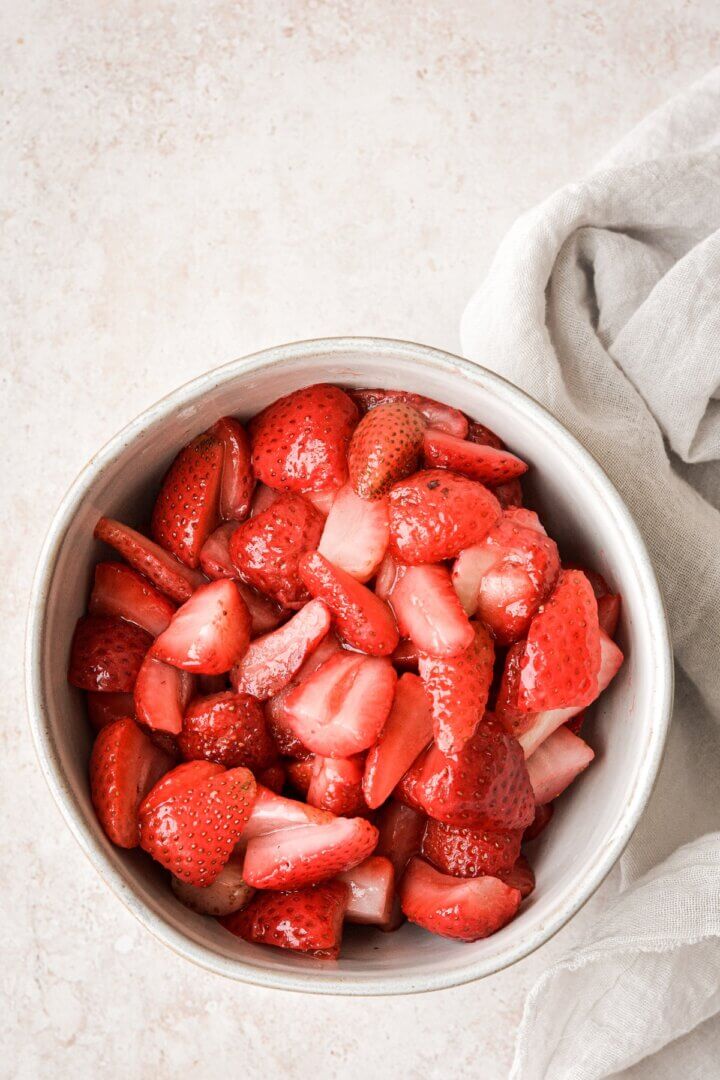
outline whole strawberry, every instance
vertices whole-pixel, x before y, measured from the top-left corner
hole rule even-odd
[[[185,760],[207,759],[229,768],[244,766],[256,772],[267,768],[277,755],[267,727],[261,704],[251,696],[228,691],[194,699],[185,713],[182,730],[178,738],[179,749]]]
[[[348,453],[348,464],[350,481],[356,493],[363,499],[374,500],[384,495],[395,482],[410,474],[416,466],[426,426],[425,420],[417,410],[402,402],[379,405],[365,415],[358,425],[351,440]]]

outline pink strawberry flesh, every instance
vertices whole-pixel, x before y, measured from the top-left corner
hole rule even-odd
[[[527,464],[508,451],[459,439],[449,434],[430,429],[424,434],[423,453],[426,466],[430,468],[447,468],[489,485],[505,483],[518,477],[527,471]]]
[[[95,567],[94,583],[88,607],[90,615],[104,615],[120,617],[139,626],[155,637],[167,628],[176,606],[146,578],[130,567],[118,562],[100,562]]]
[[[333,655],[341,651],[341,647],[334,634],[330,631],[309,655],[292,679],[277,693],[266,702],[265,711],[270,731],[280,753],[292,757],[306,757],[309,753],[300,741],[290,725],[285,709],[285,701],[294,688],[304,682]]]
[[[149,728],[175,735],[179,734],[182,728],[184,712],[194,691],[195,680],[192,674],[181,670],[148,654],[144,660],[137,677],[134,692],[134,710],[139,720]]]
[[[392,863],[395,870],[395,878],[398,883],[407,864],[412,857],[420,852],[426,823],[426,818],[410,807],[391,798],[383,806],[379,812],[378,818],[379,838],[375,854],[386,856]]]
[[[75,687],[89,691],[132,692],[143,659],[152,643],[152,638],[146,631],[135,625],[113,617],[101,615],[87,615],[78,620],[72,640],[68,680]]]
[[[330,611],[322,601],[316,600],[307,604],[283,626],[252,641],[241,661],[231,672],[231,679],[234,689],[238,692],[248,693],[260,700],[266,700],[281,691],[297,673],[309,655],[319,644],[329,631],[331,623]]]
[[[326,810],[337,816],[346,816],[350,817],[366,813],[368,808],[363,796],[362,784],[364,764],[364,755],[358,754],[348,758],[333,758],[317,755],[313,757],[311,777],[306,796],[309,805]]]
[[[388,656],[398,644],[399,638],[394,616],[388,605],[371,591],[344,571],[334,566],[318,552],[311,552],[302,556],[299,565],[300,576],[311,595],[325,602],[333,615],[336,628],[341,637],[352,647],[373,656]]]
[[[245,908],[219,920],[225,929],[249,942],[277,947],[303,953],[318,959],[336,959],[340,952],[343,924],[348,897],[348,887],[341,881],[330,881],[322,884],[293,891],[257,893]]]
[[[348,391],[362,413],[366,413],[381,405],[396,402],[402,402],[412,407],[423,415],[428,425],[435,429],[447,432],[461,439],[465,438],[468,433],[468,421],[462,412],[436,400],[408,391],[377,388],[361,388]]]
[[[502,874],[501,879],[505,884],[519,891],[522,899],[526,898],[534,891],[535,885],[535,874],[528,860],[521,854],[512,869]]]
[[[201,548],[219,522],[218,506],[223,465],[223,444],[211,434],[205,434],[197,437],[177,455],[164,479],[153,510],[152,519],[152,533],[154,540],[189,568],[198,567]]]
[[[398,680],[391,709],[377,740],[368,754],[362,783],[366,802],[372,808],[377,808],[388,798],[394,788],[422,750],[426,748],[432,739],[432,717],[430,703],[421,679],[410,673],[406,673]]]
[[[256,798],[248,821],[240,841],[241,848],[245,848],[250,840],[276,831],[305,826],[333,823],[334,817],[330,812],[307,805],[302,802],[279,795],[258,783]]]
[[[372,501],[360,498],[349,483],[338,491],[329,511],[317,550],[331,563],[362,583],[373,577],[384,557],[388,545],[389,533],[387,500],[381,497]]]
[[[219,501],[220,517],[226,521],[243,521],[248,515],[255,482],[252,472],[250,442],[246,431],[238,421],[231,417],[223,417],[210,428],[208,433],[220,441],[223,448],[223,462]]]
[[[448,569],[442,565],[398,566],[396,568],[396,578],[390,594],[390,604],[395,613],[400,632],[411,640],[417,649],[431,656],[453,656],[467,648],[473,642],[473,630],[453,588]]]
[[[390,923],[395,895],[395,877],[393,865],[386,857],[373,855],[357,866],[338,875],[338,879],[348,885],[349,895],[345,918],[349,922],[385,927]]]
[[[564,791],[580,772],[586,768],[594,758],[594,752],[584,741],[568,730],[564,725],[555,731],[539,746],[528,760],[527,769],[536,803],[544,805],[552,801]]]
[[[480,623],[473,625],[474,637],[469,647],[455,656],[438,658],[421,653],[419,659],[419,672],[431,704],[435,741],[440,749],[451,753],[459,751],[472,736],[479,721],[484,713],[493,676],[494,648],[492,640],[486,628]]]
[[[173,877],[171,881],[171,886],[176,897],[187,907],[199,914],[220,917],[229,915],[245,907],[255,892],[245,883],[242,873],[242,860],[236,857],[231,857],[211,885],[201,888],[189,884]]]
[[[183,603],[192,595],[193,591],[205,582],[203,574],[186,566],[163,548],[135,530],[113,519],[103,517],[99,519],[94,531],[94,537],[116,549],[134,569],[145,575],[158,589],[177,603]]]
[[[169,626],[157,639],[153,648],[153,655],[177,667],[199,674],[220,674],[230,670],[246,652],[250,639],[251,616],[233,581],[221,579],[200,588],[174,615]]]
[[[252,838],[248,844],[245,856],[244,873],[247,883],[257,888],[276,889],[289,889],[302,888],[330,878],[357,865],[370,855],[376,846],[378,830],[364,818],[348,818],[340,817],[327,824],[308,825],[277,831]]]
[[[230,539],[239,526],[238,522],[232,521],[223,523],[209,535],[200,551],[200,566],[207,577],[215,580],[226,577],[231,578],[235,577],[237,572],[231,558],[229,547]]]
[[[466,879],[460,879],[441,873],[417,857],[410,862],[401,882],[399,891],[402,910],[409,920],[440,936],[470,942],[486,937],[498,931],[515,916],[522,896],[518,890],[508,886],[496,877],[488,876]]]

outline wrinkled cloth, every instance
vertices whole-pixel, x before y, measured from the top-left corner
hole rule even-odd
[[[546,970],[527,996],[511,1075],[516,1080],[591,1080],[623,1072],[636,1078],[707,1077],[720,1075],[720,1019],[713,1020],[720,1007],[720,666],[720,68],[644,120],[585,180],[566,186],[517,221],[501,245],[486,279],[464,312],[461,330],[463,354],[498,372],[542,403],[599,459],[629,507],[645,538],[663,593],[674,643],[677,683],[676,698],[665,760],[651,801],[620,863],[620,891],[608,895],[589,940]]]

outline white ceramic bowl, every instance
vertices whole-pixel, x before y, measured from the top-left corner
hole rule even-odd
[[[30,721],[42,769],[68,825],[100,875],[140,921],[160,940],[187,958],[223,975],[270,987],[333,994],[409,993],[453,986],[496,972],[537,948],[566,923],[596,889],[622,852],[645,806],[660,764],[672,697],[672,660],[663,608],[649,558],[632,518],[598,464],[555,419],[519,390],[478,366],[426,346],[380,339],[354,338],[311,341],[281,346],[225,365],[182,387],[138,417],[92,458],[66,495],[52,523],[39,562],[31,600],[27,648],[27,675]],[[126,852],[111,846],[97,823],[90,802],[87,773],[91,734],[78,693],[65,680],[72,629],[85,606],[93,565],[101,553],[91,534],[102,513],[136,524],[144,521],[166,466],[182,445],[224,413],[248,417],[292,389],[322,381],[344,385],[397,387],[422,393],[460,408],[498,432],[532,466],[528,485],[550,533],[559,540],[564,557],[600,570],[623,597],[620,641],[627,663],[595,709],[587,730],[597,760],[559,802],[551,826],[536,843],[533,855],[538,887],[513,922],[489,939],[466,945],[441,939],[408,924],[394,935],[362,930],[346,934],[342,959],[333,964],[238,941],[212,920],[195,915],[173,898],[165,872],[140,851]]]

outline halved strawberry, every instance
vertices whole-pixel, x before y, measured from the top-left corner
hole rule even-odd
[[[433,563],[457,556],[462,549],[480,542],[491,528],[501,519],[501,507],[489,490],[478,482],[445,469],[432,469],[419,472],[394,486],[389,493],[390,523],[390,552],[407,564]]]
[[[348,898],[348,886],[339,881],[330,881],[316,886],[295,891],[258,893],[244,909],[219,920],[227,930],[249,942],[273,946],[300,952],[319,959],[337,959],[340,949],[344,917]]]
[[[518,693],[521,676],[521,664],[525,651],[525,641],[519,641],[512,644],[505,655],[505,661],[495,704],[495,715],[509,733],[517,739],[535,723],[537,714],[521,711],[518,706]]]
[[[598,618],[600,627],[610,638],[614,638],[616,632],[620,614],[621,598],[619,594],[606,594],[598,599]]]
[[[230,555],[229,543],[231,537],[239,526],[238,522],[232,521],[223,523],[209,535],[200,551],[200,566],[208,578],[215,580],[222,578],[232,578],[236,577],[237,572]]]
[[[466,879],[459,879],[439,872],[417,856],[410,863],[400,884],[399,892],[402,909],[409,920],[438,935],[469,942],[489,936],[508,923],[516,914],[521,898],[519,890],[508,886],[497,877],[488,876]]]
[[[390,594],[390,604],[395,613],[400,632],[411,640],[418,650],[432,656],[454,656],[470,646],[473,640],[473,630],[453,587],[449,571],[445,565],[433,565],[405,566],[398,564],[396,568],[396,578]]]
[[[407,805],[391,799],[381,808],[378,821],[379,835],[376,854],[387,856],[394,866],[396,882],[399,882],[409,860],[420,852],[426,822],[426,818]]]
[[[120,617],[139,626],[155,637],[167,627],[175,610],[175,605],[151,584],[149,580],[130,567],[118,562],[100,562],[95,567],[94,583],[87,610],[92,615],[104,615]]]
[[[134,710],[139,720],[151,729],[177,735],[182,729],[184,712],[194,692],[195,682],[194,676],[148,654],[145,658],[139,671],[134,690]]]
[[[275,490],[299,493],[337,488],[347,480],[346,452],[358,415],[356,407],[347,394],[337,387],[326,384],[317,384],[293,392],[277,400],[254,418],[250,426],[254,472],[258,479]]]
[[[196,782],[187,778],[199,776],[199,769],[191,772],[186,765],[182,784],[175,786],[172,772],[160,791],[152,790],[140,807],[140,846],[176,877],[190,884],[202,887],[212,883],[226,864],[248,821],[256,794],[256,784],[251,772],[243,768],[221,771]],[[192,762],[192,766],[212,764],[205,762]]]
[[[178,744],[182,757],[187,760],[205,759],[217,762],[228,768],[243,766],[257,772],[268,767],[277,755],[267,727],[262,707],[258,701],[248,695],[226,691],[206,697],[195,698],[186,711]]]
[[[534,840],[542,833],[549,823],[553,815],[554,809],[554,805],[551,803],[547,804],[537,804],[535,808],[535,815],[531,823],[524,831],[522,840],[523,844]]]
[[[283,689],[299,670],[307,657],[327,634],[331,624],[330,612],[322,601],[316,600],[309,603],[281,627],[252,641],[241,661],[231,670],[231,682],[237,692],[248,693],[260,700],[266,700]]]
[[[242,858],[231,857],[210,886],[202,887],[193,886],[174,877],[171,878],[171,886],[174,894],[184,905],[199,914],[218,917],[226,916],[236,912],[247,905],[255,891],[246,884],[242,875]]]
[[[132,692],[143,658],[152,644],[152,637],[143,629],[122,619],[101,615],[87,615],[78,620],[71,644],[68,680],[73,686],[89,691]]]
[[[477,444],[493,447],[498,450],[505,450],[506,446],[502,439],[491,429],[480,423],[475,421],[470,421],[466,437],[468,441]]]
[[[279,752],[286,756],[303,759],[309,756],[309,752],[300,741],[291,726],[285,711],[285,701],[294,688],[302,683],[328,659],[336,653],[342,651],[334,633],[330,632],[310,654],[293,678],[276,694],[265,703],[265,712],[270,732]]]
[[[366,582],[375,574],[386,552],[389,536],[387,499],[379,498],[372,501],[358,497],[349,483],[338,491],[328,515],[317,550],[330,562],[361,582]]]
[[[315,491],[306,492],[305,497],[324,518],[327,518],[334,503],[337,494],[340,489],[336,487],[330,487],[332,488]]]
[[[299,794],[306,798],[312,777],[313,759],[312,754],[307,760],[294,760],[286,762],[286,767],[289,785]]]
[[[370,855],[376,846],[378,830],[364,818],[339,817],[326,824],[316,824],[279,830],[252,838],[247,846],[244,865],[244,875],[247,882],[254,887],[268,889],[295,889],[318,883],[357,865]]]
[[[342,638],[351,646],[373,656],[385,656],[391,654],[398,643],[399,637],[393,614],[388,605],[367,588],[344,571],[334,566],[316,551],[302,555],[299,565],[300,576],[311,595],[324,601],[334,616],[335,625]]]
[[[223,449],[223,462],[219,501],[220,516],[227,521],[243,521],[248,515],[255,481],[252,471],[250,442],[247,433],[239,421],[231,417],[223,417],[209,429],[208,434],[213,436],[221,442]]]
[[[419,672],[431,703],[435,741],[440,749],[452,753],[459,751],[472,736],[479,721],[484,713],[493,677],[494,659],[494,646],[488,631],[482,624],[476,623],[473,628],[474,639],[468,648],[454,656],[439,658],[420,653]]]
[[[89,691],[85,693],[89,719],[93,727],[98,730],[118,719],[125,717],[135,717],[135,711],[133,693],[103,692]]]
[[[400,577],[407,569],[404,564],[399,563],[392,555],[386,554],[378,568],[376,575],[374,586],[374,590],[377,596],[384,600],[389,600]]]
[[[527,464],[507,450],[498,449],[493,446],[467,441],[437,430],[429,429],[424,436],[423,451],[424,460],[427,467],[448,469],[490,485],[504,483],[516,478],[527,471]]]
[[[351,486],[360,497],[367,500],[377,499],[384,495],[395,482],[407,476],[416,469],[427,422],[417,410],[402,402],[382,403],[363,417],[354,432],[348,450],[348,466]]]
[[[345,758],[333,758],[316,755],[312,762],[312,773],[306,797],[309,805],[324,809],[338,816],[354,816],[365,813],[368,809],[363,796],[362,782],[364,765],[364,755],[360,754]]]
[[[149,791],[172,764],[172,759],[150,741],[131,718],[125,717],[105,726],[98,734],[93,747],[89,765],[91,797],[98,818],[107,836],[114,844],[126,848],[133,848],[139,844],[138,807]]]
[[[372,808],[379,807],[387,798],[416,758],[432,739],[432,719],[430,703],[421,679],[408,672],[398,680],[391,709],[375,744],[368,754],[362,783],[362,787],[367,805]]]
[[[422,855],[441,871],[459,877],[474,877],[485,875],[502,877],[511,870],[519,856],[523,829],[489,830],[452,826],[430,819],[426,825],[422,847]]]
[[[578,774],[586,768],[594,758],[594,752],[585,742],[562,725],[556,730],[536,749],[526,763],[536,803],[547,804],[559,796]]]
[[[169,626],[156,640],[153,649],[154,656],[184,670],[200,674],[220,674],[230,670],[246,652],[250,639],[250,614],[234,583],[227,579],[220,579],[200,588],[174,615]]]
[[[240,841],[240,848],[244,849],[252,839],[271,833],[288,830],[303,826],[330,824],[335,820],[334,815],[325,810],[309,806],[302,802],[279,795],[262,785],[258,784],[256,796],[250,816]]]
[[[186,566],[163,548],[135,530],[113,519],[103,517],[99,519],[94,531],[94,537],[116,549],[132,567],[145,575],[158,589],[177,603],[184,603],[200,585],[204,584],[206,579],[203,574]]]
[[[307,500],[298,495],[288,494],[280,497],[266,510],[240,525],[230,539],[229,548],[232,561],[239,575],[250,585],[284,605],[290,605],[307,599],[307,592],[298,574],[298,562],[303,553],[316,549],[324,528],[322,517]]]
[[[535,877],[534,872],[529,862],[523,855],[519,855],[518,859],[512,869],[500,875],[502,881],[507,885],[518,890],[522,899],[526,898],[534,891],[535,885]]]
[[[452,434],[462,439],[468,434],[468,421],[462,412],[436,400],[408,391],[377,388],[363,388],[361,389],[349,389],[348,393],[356,403],[361,413],[365,414],[381,405],[397,402],[402,402],[412,407],[422,414],[430,427]]]
[[[395,875],[393,865],[385,856],[373,855],[357,866],[338,875],[337,880],[344,882],[348,886],[349,896],[345,917],[348,922],[385,927],[390,923],[395,895]]]
[[[200,551],[207,538],[216,527],[219,519],[218,505],[223,465],[223,443],[211,434],[204,434],[194,439],[177,455],[164,479],[153,509],[151,530],[154,540],[188,567],[195,568],[199,565]]]
[[[281,794],[285,786],[287,779],[287,772],[285,766],[280,762],[276,761],[258,773],[257,778],[258,782],[271,791],[277,794]]]

